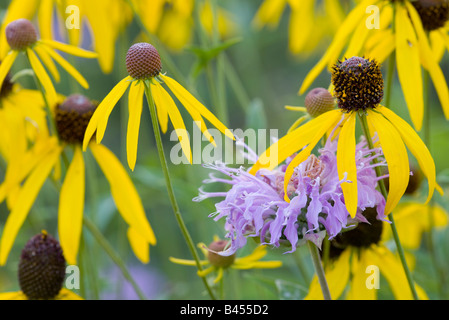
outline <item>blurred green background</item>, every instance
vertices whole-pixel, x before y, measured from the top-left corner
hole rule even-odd
[[[143,201],[148,219],[156,234],[157,245],[150,250],[151,262],[146,265],[140,264],[130,249],[126,236],[127,227],[115,208],[106,179],[93,160],[88,163],[85,215],[91,218],[123,259],[141,288],[150,299],[209,299],[195,268],[170,263],[169,257],[192,259],[181,233],[169,202],[153,136],[148,108],[143,109],[137,165],[131,176]],[[331,40],[326,38],[312,56],[296,57],[289,53],[287,39],[289,9],[285,10],[279,26],[275,29],[264,28],[258,31],[251,27],[251,21],[261,2],[257,0],[227,0],[217,2],[232,14],[238,26],[238,42],[224,51],[227,60],[232,64],[240,82],[239,86],[248,105],[242,107],[241,102],[230,84],[226,82],[226,102],[229,128],[278,129],[280,138],[300,115],[284,109],[285,105],[302,106],[305,97],[297,95],[299,87],[307,73],[317,62]],[[314,270],[307,248],[299,248],[295,254],[283,254],[284,248],[270,248],[265,260],[283,260],[283,268],[268,270],[231,270],[225,273],[224,297],[228,299],[302,299],[305,295]],[[216,222],[207,215],[215,211],[215,198],[198,203],[192,201],[210,171],[198,164],[190,165],[170,165],[171,175],[183,217],[195,243],[210,243],[215,235],[224,236],[223,221]],[[111,260],[102,250],[85,228],[79,260],[81,271],[81,289],[77,291],[87,299],[124,299],[137,298],[120,272]],[[140,28],[135,19],[117,39],[114,71],[106,76],[95,61],[75,58],[71,61],[89,82],[90,90],[85,90],[74,84],[65,72],[61,72],[61,81],[56,87],[61,94],[82,93],[92,99],[101,101],[116,83],[127,75],[124,61],[128,48],[139,40]],[[0,292],[18,290],[17,265],[21,250],[30,237],[45,229],[52,235],[57,235],[57,216],[58,194],[49,182],[42,190],[16,241],[6,266],[0,269]],[[442,187],[449,184],[448,144],[449,128],[432,87],[431,95],[432,123],[432,151]],[[188,47],[177,54],[164,48],[184,76],[186,88],[195,88],[197,97],[215,113],[206,72],[202,70],[196,79],[190,76],[198,57]],[[103,143],[113,151],[127,168],[126,156],[127,96],[125,94],[112,113]],[[430,298],[438,298],[438,282],[424,241],[421,248],[417,253],[416,280],[426,291]],[[443,266],[449,265],[449,231],[436,231],[435,244]],[[391,108],[409,122],[410,120],[398,82],[395,78]],[[324,71],[313,86],[329,87],[330,75]],[[171,124],[168,133],[163,136],[167,158],[176,141],[170,141]],[[392,295],[382,278],[379,298],[391,299]],[[257,245],[249,240],[247,247],[239,252],[238,256],[249,254]],[[1,203],[0,225],[4,224],[8,213],[5,204]],[[199,31],[195,29],[191,44],[199,47]],[[188,129],[192,126],[190,116],[180,107]],[[447,53],[441,64],[446,76],[449,64]],[[447,197],[436,195],[437,201],[448,208]],[[22,77],[19,82],[29,88],[34,88],[30,80]],[[216,58],[210,61],[212,70],[216,71]],[[1,7],[4,13],[9,1],[2,1]],[[18,63],[12,68],[15,73],[23,67]],[[164,69],[170,77],[170,70]]]

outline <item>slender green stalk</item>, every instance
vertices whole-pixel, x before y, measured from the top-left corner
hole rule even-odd
[[[245,90],[242,82],[237,73],[233,64],[229,60],[229,59],[224,52],[223,55],[224,64],[223,68],[226,76],[230,85],[230,88],[234,91],[235,96],[242,108],[242,110],[247,111],[251,102],[251,100],[249,96]]]
[[[109,256],[117,266],[118,266],[126,280],[131,284],[134,290],[141,300],[147,300],[144,294],[139,287],[129,272],[125,264],[120,257],[102,234],[95,225],[86,215],[83,219],[83,224],[89,231],[98,243]]]
[[[393,236],[402,265],[413,297],[416,301],[419,299],[416,291],[414,281],[406,260],[404,251],[401,243],[399,237],[393,215],[391,212],[388,216]],[[374,145],[370,135],[367,121],[366,114],[357,113],[361,121],[362,128],[370,149],[374,149]],[[378,181],[380,191],[386,200],[388,195],[383,179]],[[379,166],[376,166],[375,169],[377,177],[379,177],[383,175]],[[377,163],[377,159],[374,159],[372,162]]]
[[[220,51],[216,59],[216,77],[214,77],[214,71],[210,62],[206,65],[206,75],[212,102],[216,109],[218,117],[224,124],[228,124],[228,116],[226,100],[224,77],[223,69],[224,65],[222,54]],[[205,29],[203,27],[201,23],[201,15],[199,2],[195,4],[196,21],[200,42],[200,43],[204,49],[208,46],[210,41]],[[216,18],[217,10],[215,0],[211,2],[212,12],[214,17],[213,24],[212,45],[216,45],[219,43],[218,26],[218,19]]]
[[[315,270],[321,289],[324,299],[325,300],[332,300],[331,296],[325,275],[324,271],[319,254],[318,249],[315,244],[309,241],[307,241],[308,246],[312,259]]]
[[[92,291],[92,295],[94,300],[99,300],[99,287],[97,282],[97,278],[94,266],[94,259],[92,259],[92,253],[87,246],[85,233],[81,233],[81,239],[80,256],[83,260],[83,269],[79,271],[81,274],[85,274],[88,282],[88,286]],[[86,298],[86,292],[81,291],[82,296]],[[79,288],[82,290],[84,288]]]
[[[388,63],[388,68],[387,73],[385,94],[384,105],[388,108],[390,108],[391,96],[392,89],[394,80],[394,74],[396,61],[395,52],[391,52]]]
[[[163,148],[160,130],[155,106],[151,92],[149,87],[145,84],[145,92],[149,107],[155,139],[163,173],[170,201],[178,224],[194,259],[198,270],[202,270],[199,257],[192,239],[188,231],[181,214],[175,195],[171,180],[167,162]],[[215,301],[215,297],[207,281],[203,276],[201,278],[211,298]]]

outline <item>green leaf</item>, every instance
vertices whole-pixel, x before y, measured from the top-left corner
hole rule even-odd
[[[239,38],[232,38],[218,44],[212,47],[204,48],[205,47],[192,46],[186,49],[192,52],[197,56],[197,60],[193,68],[192,73],[193,77],[197,77],[202,70],[207,67],[210,61],[217,57],[220,53],[226,50],[230,47],[238,43],[243,39]]]

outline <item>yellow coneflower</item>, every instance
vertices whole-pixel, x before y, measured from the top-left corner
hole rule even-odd
[[[448,39],[446,22],[449,16],[449,5],[447,0],[422,0],[414,1],[406,0],[402,1],[382,0],[373,1],[367,0],[360,2],[349,14],[336,33],[333,41],[318,63],[313,67],[304,80],[298,94],[303,94],[326,66],[330,67],[339,57],[364,56],[375,59],[381,63],[394,52],[399,79],[414,127],[419,131],[422,126],[424,110],[422,66],[428,71],[436,90],[446,118],[449,119],[449,91],[445,77],[438,63],[436,56],[441,57],[441,53],[436,55],[429,42],[431,38],[434,48],[443,47],[443,43]],[[380,9],[379,22],[379,29],[367,27],[366,8],[373,5]],[[342,54],[344,47],[348,44],[346,51]]]
[[[232,133],[202,104],[174,79],[161,73],[162,66],[159,54],[155,48],[149,43],[137,43],[129,48],[126,58],[126,64],[129,75],[120,81],[102,101],[93,115],[86,130],[83,146],[85,150],[93,135],[96,134],[96,140],[99,144],[104,136],[109,116],[117,102],[129,86],[129,117],[127,137],[127,155],[129,167],[133,170],[136,162],[139,128],[143,102],[142,100],[144,93],[149,94],[148,99],[154,99],[157,109],[157,114],[161,129],[165,134],[167,130],[169,117],[172,123],[181,144],[182,149],[187,159],[192,163],[192,158],[189,140],[186,134],[185,124],[175,103],[169,94],[161,84],[165,83],[187,110],[201,130],[211,143],[215,143],[213,138],[207,130],[203,117],[209,121],[218,129],[230,138],[234,139]]]
[[[22,250],[18,267],[18,279],[21,290],[16,292],[0,293],[0,300],[82,300],[82,298],[73,292],[63,287],[66,269],[66,262],[63,251],[58,241],[50,235],[45,230],[30,239]]]
[[[37,135],[49,135],[45,110],[41,107],[44,105],[41,93],[35,90],[24,89],[18,84],[12,82],[11,77],[7,75],[1,86],[0,93],[0,125],[2,129],[0,133],[0,153],[8,165],[15,165],[16,161],[15,155],[19,154],[27,149],[29,143],[36,140]]]
[[[279,140],[263,153],[250,172],[254,174],[261,168],[273,169],[280,163],[293,154],[300,151],[289,164],[286,170],[284,184],[286,201],[290,201],[287,195],[287,187],[296,166],[305,160],[324,135],[334,128],[339,130],[337,157],[337,166],[340,179],[345,180],[342,186],[346,207],[353,218],[356,214],[358,199],[355,154],[356,147],[355,134],[355,127],[357,115],[363,120],[367,121],[370,136],[366,139],[372,138],[377,133],[378,140],[389,169],[389,192],[386,200],[385,215],[390,214],[403,195],[408,185],[410,170],[406,145],[415,157],[423,173],[428,180],[429,188],[427,202],[431,199],[435,188],[439,188],[436,183],[435,164],[429,151],[418,135],[407,122],[402,119],[389,109],[380,105],[383,95],[383,80],[379,65],[376,61],[357,57],[353,57],[334,65],[332,78],[333,94],[337,101],[338,109],[326,112],[295,129]],[[331,134],[330,139],[335,137]]]
[[[375,219],[375,210],[368,209],[363,213],[369,223],[359,223],[355,229],[345,232],[330,241],[329,254],[329,260],[326,266],[326,277],[333,299],[339,299],[344,295],[344,299],[372,300],[377,298],[377,291],[367,287],[367,278],[373,270],[368,270],[367,266],[377,266],[379,271],[385,278],[396,299],[412,299],[399,259],[388,248],[388,241],[392,239],[391,229],[386,226],[389,224]],[[426,205],[410,202],[399,204],[395,211],[395,219],[399,235],[404,249],[409,250],[417,249],[421,243],[423,232],[429,230],[429,211]],[[448,224],[447,214],[440,206],[436,206],[431,210],[436,227],[442,227]],[[312,281],[306,299],[323,299],[316,276]],[[427,295],[421,287],[417,286],[418,295],[422,299],[427,299]],[[413,257],[408,256],[408,261]],[[345,291],[348,286],[349,290]]]
[[[282,266],[282,261],[259,261],[267,254],[267,250],[266,246],[260,245],[249,255],[241,258],[236,258],[236,254],[228,256],[223,256],[218,253],[223,252],[229,241],[221,240],[217,237],[214,237],[214,241],[207,247],[204,243],[199,243],[198,247],[204,255],[206,259],[200,261],[201,266],[205,266],[209,265],[209,267],[198,272],[199,277],[205,277],[213,272],[217,272],[217,275],[214,280],[214,283],[218,283],[222,279],[224,270],[229,269],[227,268],[244,270],[253,269],[267,269],[278,268]],[[196,261],[181,259],[170,257],[170,261],[177,264],[191,266],[196,266]]]
[[[59,81],[59,74],[52,58],[73,77],[77,80],[82,87],[87,88],[89,87],[88,83],[80,73],[59,54],[54,50],[59,50],[77,56],[87,58],[93,58],[98,57],[96,53],[88,51],[66,44],[51,40],[38,39],[36,30],[32,23],[26,19],[18,19],[8,24],[5,30],[6,38],[11,49],[2,62],[0,66],[0,85],[1,85],[18,55],[22,52],[26,53],[27,57],[36,76],[44,88],[50,105],[54,104],[57,99],[56,91],[51,80],[38,57],[39,56],[43,63],[48,68],[55,79]]]
[[[60,141],[54,137],[50,137],[37,144],[22,157],[30,160],[17,175],[8,174],[8,169],[6,174],[9,179],[4,180],[5,190],[4,195],[8,196],[8,190],[15,190],[23,182],[19,189],[15,202],[5,224],[0,242],[0,265],[4,265],[17,235],[25,219],[43,184],[49,175],[52,169],[58,167],[60,156],[66,151],[73,150],[73,157],[65,175],[60,192],[58,216],[58,228],[61,244],[67,260],[70,264],[76,264],[76,260],[82,228],[85,192],[85,168],[82,149],[82,144],[85,130],[96,105],[84,96],[73,94],[55,107],[55,119]],[[142,202],[135,187],[121,163],[111,151],[102,145],[91,142],[88,146],[110,185],[111,193],[120,214],[129,226],[127,235],[131,246],[137,257],[146,264],[149,260],[149,245],[156,245],[156,239],[153,231],[146,217]]]
[[[264,0],[260,6],[253,20],[253,24],[258,30],[266,25],[272,28],[277,27],[281,19],[284,10],[288,3],[291,11],[290,14],[288,31],[289,45],[290,52],[294,54],[301,54],[313,52],[320,43],[322,39],[329,35],[332,36],[338,28],[344,19],[344,12],[339,1],[331,0],[324,0],[321,5],[318,5],[316,0]]]
[[[0,56],[3,57],[8,53],[8,45],[4,34],[4,30],[9,22],[22,18],[31,20],[36,16],[39,24],[40,38],[50,40],[55,38],[53,32],[56,28],[53,16],[56,8],[56,10],[63,22],[73,24],[70,28],[64,28],[68,36],[70,45],[79,46],[82,39],[81,35],[88,32],[92,34],[92,46],[94,51],[98,53],[98,62],[103,72],[108,73],[112,71],[114,61],[115,45],[117,38],[122,30],[132,21],[132,11],[126,0],[118,0],[114,1],[106,0],[89,1],[79,0],[48,0],[44,1],[36,0],[12,0],[8,7],[3,22],[0,37]]]

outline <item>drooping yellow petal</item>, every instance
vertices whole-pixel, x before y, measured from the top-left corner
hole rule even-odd
[[[309,145],[298,153],[291,161],[288,166],[285,172],[284,183],[284,199],[286,202],[290,202],[290,195],[288,192],[288,185],[296,167],[303,162],[310,156],[311,152],[321,137],[317,138],[315,137],[314,139],[310,141]]]
[[[408,185],[410,172],[409,162],[407,152],[401,136],[396,129],[382,114],[369,110],[367,118],[371,123],[374,129],[377,133],[379,137],[379,141],[388,166],[389,178],[389,187],[388,196],[386,200],[385,210],[384,214],[387,215],[392,212],[392,211],[403,195]]]
[[[5,224],[0,242],[0,265],[5,265],[10,251],[13,245],[14,241],[34,202],[42,186],[59,157],[61,150],[60,146],[55,150],[51,151],[34,169],[29,176],[18,194],[16,203],[9,215]]]
[[[300,150],[315,138],[317,131],[323,128],[329,128],[341,118],[342,114],[340,110],[333,110],[323,114],[316,118],[311,120],[283,137],[273,144],[260,156],[258,160],[250,170],[250,174],[255,174],[260,169],[264,168],[271,170],[288,157]]]
[[[132,227],[129,227],[127,233],[128,240],[130,244],[132,249],[136,256],[142,263],[146,264],[150,261],[150,257],[149,252],[150,248],[149,244],[141,234],[133,229]]]
[[[192,260],[182,259],[171,257],[169,257],[169,260],[174,263],[182,265],[192,266],[196,266],[196,261]],[[209,263],[207,260],[200,260],[200,265],[204,266],[205,265]]]
[[[446,119],[449,119],[449,91],[447,83],[444,75],[438,63],[435,59],[432,53],[428,40],[427,35],[423,28],[420,18],[416,10],[410,2],[405,2],[407,7],[409,15],[412,21],[419,40],[419,42],[421,53],[421,57],[423,60],[423,65],[429,72],[431,78],[434,85],[444,112]]]
[[[50,78],[37,57],[31,48],[27,48],[26,52],[31,66],[34,71],[36,76],[42,85],[46,93],[49,105],[54,105],[57,100],[57,95],[54,87],[52,82]]]
[[[366,253],[374,264],[379,267],[380,271],[387,281],[394,295],[397,300],[412,300],[413,298],[410,287],[406,278],[400,259],[395,256],[391,251],[384,247],[376,246],[372,246]],[[416,284],[414,285],[419,298],[421,300],[429,299],[423,289]]]
[[[10,51],[6,57],[1,61],[0,68],[0,87],[3,83],[3,82],[11,68],[19,52],[14,50],[12,51]]]
[[[43,46],[38,44],[38,45],[33,46],[35,47],[33,48],[41,59],[43,63],[48,69],[57,83],[58,82],[60,81],[60,75],[55,64]]]
[[[434,161],[427,147],[410,125],[404,120],[389,109],[385,107],[379,107],[378,109],[394,126],[410,151],[416,159],[423,173],[426,177],[428,181],[428,195],[426,203],[428,203],[432,197],[434,190],[436,187],[436,170]]]
[[[432,228],[442,228],[448,226],[448,213],[441,206],[437,205],[432,206],[414,202],[401,202],[397,207],[394,212],[397,231],[403,248],[415,250],[418,249],[422,241],[424,231],[428,231]],[[390,228],[386,228],[382,234],[384,241],[386,241],[392,238],[392,233]]]
[[[289,133],[296,129],[297,128],[298,128],[301,123],[305,121],[308,117],[308,115],[305,115],[301,117],[296,120],[288,130],[287,133]]]
[[[368,52],[367,50],[367,56],[375,59],[379,63],[383,63],[391,54],[395,48],[395,37],[389,28],[381,33],[382,36],[379,42],[372,46]]]
[[[396,58],[398,74],[404,96],[409,110],[410,116],[415,128],[419,131],[422,125],[424,110],[423,90],[421,66],[418,41],[412,24],[409,18],[407,11],[402,3],[396,2],[395,28],[396,32]]]
[[[137,156],[138,143],[140,124],[143,105],[144,86],[144,82],[137,81],[130,85],[128,103],[128,107],[129,115],[127,131],[127,159],[129,167],[133,172],[135,167]]]
[[[72,55],[84,58],[95,58],[99,55],[95,52],[89,51],[74,46],[49,39],[41,39],[37,41],[48,46],[54,49],[59,50]]]
[[[100,143],[104,135],[104,134],[109,116],[118,100],[119,100],[126,90],[133,77],[127,76],[118,83],[109,93],[98,106],[93,115],[86,129],[85,136],[83,142],[83,150],[85,151],[93,135],[97,131],[96,135],[96,139],[97,143]]]
[[[54,0],[39,0],[40,4],[38,10],[38,17],[39,29],[40,37],[46,39],[52,39],[53,37],[52,27],[53,13],[54,13],[53,8]]]
[[[180,101],[184,105],[189,105],[196,110],[206,119],[218,129],[228,137],[235,140],[235,138],[231,131],[215,117],[215,115],[211,112],[192,95],[183,87],[175,80],[165,75],[161,75],[162,78],[167,85],[170,89]]]
[[[352,218],[356,215],[358,203],[357,180],[357,170],[355,158],[356,149],[355,132],[356,113],[354,111],[348,118],[342,128],[338,139],[337,156],[337,166],[339,179],[341,180],[346,177],[347,181],[342,183],[341,186],[343,193],[346,207]]]
[[[109,183],[113,199],[119,212],[128,225],[141,235],[146,241],[152,245],[156,245],[156,239],[153,231],[146,217],[142,202],[138,194],[136,189],[126,171],[113,153],[103,145],[92,142],[89,145],[92,152],[96,160]]]
[[[71,75],[83,88],[87,89],[90,87],[89,86],[85,78],[69,63],[61,56],[50,48],[44,45],[42,45],[42,47],[53,59]]]
[[[192,162],[192,154],[191,150],[189,137],[183,120],[181,115],[175,103],[171,97],[165,89],[159,84],[151,84],[150,86],[152,95],[154,99],[155,104],[160,106],[160,108],[165,108],[167,111],[174,128],[179,140],[183,152],[186,157],[191,164]]]
[[[267,248],[265,245],[259,245],[254,249],[252,253],[244,257],[237,258],[235,261],[235,264],[239,264],[241,265],[251,263],[259,260],[263,258],[268,253]]]
[[[363,248],[363,250],[360,250],[359,254],[352,257],[351,266],[351,276],[352,276],[349,289],[346,295],[346,300],[376,300],[377,292],[380,287],[380,283],[371,282],[381,278],[376,278],[377,274],[370,278],[371,275],[369,267],[372,266],[377,267],[374,263],[375,261],[370,260],[371,256],[365,253],[370,249]],[[378,269],[373,268],[373,270],[375,273]],[[379,287],[375,287],[379,283]],[[374,285],[374,287],[368,287],[372,285]]]
[[[350,277],[350,263],[351,253],[352,253],[350,249],[346,249],[332,264],[330,267],[325,269],[325,275],[327,280],[331,298],[335,300],[339,298],[348,284]],[[315,275],[310,285],[308,293],[304,300],[323,300],[323,295],[319,283],[317,276]]]
[[[293,54],[297,54],[301,52],[304,48],[308,46],[310,42],[310,37],[316,30],[316,25],[314,25],[315,0],[306,0],[299,2],[291,2],[291,16],[289,20],[289,49]]]
[[[81,147],[75,146],[74,155],[71,163],[68,169],[63,183],[61,189],[60,194],[58,214],[58,230],[61,247],[63,250],[65,258],[70,265],[76,265],[77,257],[82,229],[85,194],[85,167]]]
[[[242,270],[257,269],[269,269],[278,268],[282,266],[282,261],[255,261],[244,264],[238,263],[240,264],[234,263],[230,268]]]

